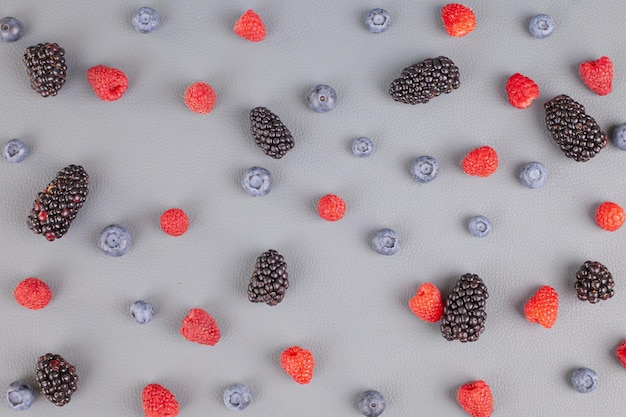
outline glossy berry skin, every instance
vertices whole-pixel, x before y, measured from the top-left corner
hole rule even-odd
[[[527,163],[520,172],[520,180],[523,185],[531,189],[535,189],[542,188],[545,184],[547,180],[548,174],[548,170],[546,166],[539,162],[534,162]]]
[[[385,228],[376,232],[372,239],[371,244],[372,248],[378,253],[382,255],[392,255],[396,254],[399,250],[400,246],[400,238],[398,233],[391,229]]]
[[[30,408],[35,398],[33,388],[27,383],[23,381],[15,381],[9,385],[5,391],[4,396],[6,402],[12,410],[21,411],[26,410]]]
[[[132,19],[132,25],[138,32],[143,33],[150,33],[159,28],[161,21],[159,13],[155,9],[148,7],[141,7],[135,14]]]
[[[543,14],[539,14],[532,17],[529,23],[529,31],[532,36],[538,39],[543,39],[551,35],[555,28],[554,22],[550,15]]]
[[[573,371],[571,375],[570,381],[571,385],[577,392],[582,393],[588,393],[593,391],[597,388],[598,384],[597,375],[594,371],[588,368],[580,368]]]
[[[351,148],[354,155],[361,158],[369,157],[373,152],[374,148],[374,144],[369,138],[365,137],[360,137],[355,139],[352,143]]]
[[[6,160],[10,162],[17,163],[22,162],[29,152],[28,148],[24,142],[19,139],[11,139],[7,143],[3,149],[3,154]]]
[[[117,257],[122,256],[128,252],[132,243],[132,239],[130,234],[126,228],[118,225],[109,225],[103,229],[100,235],[99,246],[104,253],[110,256]]]
[[[154,310],[152,305],[142,300],[138,300],[130,306],[130,313],[137,323],[142,324],[147,324],[152,318],[154,314]]]
[[[5,17],[0,20],[0,40],[7,43],[16,41],[20,39],[23,33],[24,29],[22,23],[18,19],[11,17]]]
[[[227,388],[224,392],[223,398],[225,406],[230,410],[237,411],[243,410],[248,407],[252,400],[252,395],[248,387],[242,384],[236,384]]]
[[[376,8],[369,11],[365,19],[365,25],[370,32],[377,34],[385,32],[389,27],[391,22],[389,13],[385,10],[380,8]]]
[[[241,180],[241,185],[248,195],[255,197],[260,196],[264,196],[270,192],[272,187],[272,174],[267,169],[256,166],[247,169]]]
[[[411,165],[411,174],[415,180],[420,183],[428,183],[435,179],[438,174],[439,169],[439,165],[436,159],[430,156],[421,156],[413,161]]]
[[[361,414],[367,417],[376,417],[383,413],[386,405],[384,396],[380,392],[373,390],[369,390],[360,394],[357,403],[359,410]]]
[[[475,216],[470,218],[468,222],[468,230],[471,235],[478,238],[483,238],[489,235],[491,231],[491,223],[489,219],[484,216]]]
[[[307,104],[309,108],[319,113],[325,113],[333,110],[336,106],[336,102],[337,98],[335,90],[331,87],[327,85],[317,85],[309,90],[307,94]]]
[[[613,130],[612,137],[613,142],[616,147],[623,151],[626,151],[626,122],[618,126]]]

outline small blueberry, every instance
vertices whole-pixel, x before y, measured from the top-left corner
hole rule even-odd
[[[475,237],[481,238],[485,237],[489,235],[491,231],[491,222],[487,217],[483,216],[476,216],[469,219],[468,224],[468,229],[471,235]]]
[[[3,150],[3,154],[6,160],[10,162],[17,163],[21,162],[28,155],[29,151],[25,143],[18,139],[13,139],[8,141]]]
[[[104,253],[110,256],[118,257],[127,253],[131,246],[132,240],[129,231],[120,225],[109,225],[103,229],[100,235],[99,246]]]
[[[523,185],[529,188],[534,189],[540,188],[544,186],[546,181],[547,181],[548,171],[544,164],[535,161],[527,164],[523,167],[520,173],[520,179]]]
[[[134,14],[132,21],[132,25],[135,29],[141,33],[150,33],[159,28],[161,21],[160,16],[158,12],[152,8],[148,7],[142,7]]]
[[[331,87],[327,85],[317,85],[308,91],[307,96],[307,105],[313,110],[319,113],[325,113],[334,109],[336,105],[336,99],[337,99],[335,90]]]
[[[224,403],[228,409],[235,411],[240,411],[244,409],[249,405],[252,400],[252,396],[250,391],[248,387],[242,384],[237,384],[229,387],[225,390],[223,395]]]
[[[420,183],[428,183],[435,179],[438,173],[439,167],[438,163],[436,159],[430,156],[421,156],[413,161],[411,165],[411,175]]]
[[[132,304],[130,311],[131,315],[135,320],[138,324],[147,324],[152,318],[154,314],[154,310],[152,305],[142,300],[139,300]]]
[[[360,137],[355,139],[352,143],[351,148],[354,155],[361,158],[369,157],[372,153],[374,148],[374,144],[369,138],[365,137]]]
[[[4,42],[12,42],[16,41],[20,39],[23,33],[23,26],[21,22],[17,19],[12,17],[5,17],[0,20],[0,39]]]
[[[400,240],[399,236],[395,231],[391,229],[386,228],[380,230],[376,232],[372,239],[371,244],[373,249],[378,253],[382,255],[393,255],[397,253],[400,247]]]
[[[626,122],[618,126],[613,130],[612,139],[615,146],[621,150],[626,151]]]
[[[538,39],[543,39],[551,35],[555,28],[554,22],[552,18],[548,15],[544,14],[539,14],[532,17],[529,24],[529,30],[532,36]]]
[[[580,368],[573,371],[571,375],[570,381],[573,388],[577,391],[581,393],[588,393],[594,391],[597,387],[598,384],[597,375],[594,371],[588,368]]]
[[[376,417],[383,413],[386,405],[384,396],[380,392],[373,390],[363,392],[358,399],[358,406],[360,413],[367,417]]]
[[[255,166],[247,169],[241,181],[241,183],[244,189],[249,195],[254,197],[259,196],[263,196],[267,194],[271,191],[272,183],[272,175],[267,169]]]
[[[5,399],[10,408],[17,411],[22,411],[30,408],[35,398],[33,388],[27,383],[23,381],[15,381],[9,385],[5,392]]]
[[[389,13],[385,10],[380,8],[370,10],[365,19],[365,25],[369,31],[376,34],[385,32],[389,28],[390,22],[390,17]]]

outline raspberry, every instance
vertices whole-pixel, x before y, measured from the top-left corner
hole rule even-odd
[[[266,37],[266,29],[259,15],[250,9],[245,12],[235,23],[234,28],[234,32],[241,37],[253,42],[260,42]]]
[[[462,37],[472,32],[476,26],[476,18],[474,12],[469,8],[461,4],[452,3],[444,6],[441,11],[441,17],[445,28],[448,34],[455,37]]]
[[[625,340],[620,343],[616,350],[616,356],[624,368],[626,368],[626,340]]]
[[[527,301],[524,308],[524,312],[527,320],[534,323],[537,323],[548,329],[552,328],[557,321],[559,300],[558,302],[558,293],[550,286],[542,286],[535,294],[532,298]]]
[[[115,101],[121,98],[128,88],[128,78],[121,70],[101,65],[90,67],[87,71],[87,79],[95,93],[101,100],[108,101]]]
[[[468,153],[462,162],[462,169],[466,174],[474,176],[487,177],[495,173],[498,167],[498,156],[495,150],[488,146],[482,146],[484,147],[477,148]]]
[[[221,334],[217,323],[214,318],[205,311],[199,308],[195,308],[190,310],[187,316],[183,320],[180,332],[187,340],[201,344],[213,346],[219,341]]]
[[[490,417],[493,411],[493,399],[490,387],[484,380],[478,380],[462,385],[457,392],[457,401],[464,411],[465,411],[473,417]]]
[[[597,207],[595,218],[596,222],[602,229],[613,232],[619,229],[623,224],[626,219],[626,215],[623,208],[617,204],[612,202],[604,202]]]
[[[174,395],[169,390],[158,384],[150,384],[145,386],[142,392],[142,406],[146,417],[174,417],[178,415],[179,411],[179,405]]]
[[[188,87],[184,95],[184,99],[185,103],[190,110],[196,113],[203,114],[207,114],[211,112],[214,107],[216,100],[216,94],[212,87],[209,84],[201,82],[196,82]]]
[[[613,64],[609,57],[603,56],[597,60],[580,63],[579,73],[582,80],[585,85],[594,92],[601,96],[607,95],[612,91],[613,71]]]
[[[41,309],[47,306],[52,297],[52,293],[48,285],[43,281],[37,278],[31,278],[26,278],[17,285],[14,291],[14,297],[17,303],[28,309],[35,310]]]
[[[186,232],[188,228],[189,222],[188,218],[185,212],[177,207],[164,211],[160,218],[160,225],[162,230],[167,234],[175,237],[180,236]]]
[[[540,93],[538,85],[531,79],[519,73],[516,73],[510,77],[506,84],[506,90],[510,104],[515,107],[521,109],[529,107],[534,99],[538,98]]]
[[[418,289],[415,296],[409,300],[409,308],[419,319],[432,323],[439,321],[443,315],[443,302],[441,294],[437,287],[431,283],[423,283]]]
[[[338,195],[329,194],[324,196],[319,200],[318,205],[318,213],[321,218],[328,221],[332,222],[340,220],[344,215],[346,208],[345,202]]]
[[[294,379],[294,381],[300,384],[308,384],[312,379],[315,363],[314,357],[311,352],[298,346],[293,346],[288,348],[281,353],[280,360],[281,366],[284,371]]]

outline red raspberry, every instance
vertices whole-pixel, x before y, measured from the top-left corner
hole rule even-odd
[[[625,340],[620,343],[616,350],[616,356],[624,368],[626,368],[626,340]]]
[[[321,198],[318,203],[318,213],[321,218],[333,222],[339,220],[344,216],[346,208],[345,202],[339,196],[331,194],[327,194]]]
[[[617,204],[612,202],[604,202],[597,207],[595,218],[596,222],[602,229],[613,232],[619,229],[623,224],[626,219],[626,216],[623,208]]]
[[[548,329],[552,328],[557,321],[559,300],[558,302],[558,293],[550,286],[542,286],[525,305],[524,312],[527,320],[534,323],[537,323]]]
[[[418,289],[415,296],[409,300],[409,308],[419,319],[432,323],[439,321],[443,315],[443,303],[441,293],[435,285],[431,283],[423,283]]]
[[[515,107],[521,109],[529,107],[534,99],[538,98],[540,93],[538,85],[531,79],[519,73],[516,73],[510,77],[506,84],[506,90],[510,104]]]
[[[110,101],[115,101],[121,98],[128,88],[128,78],[123,72],[118,69],[106,67],[107,66],[100,65],[89,68],[87,71],[87,79],[96,94],[101,100]]]
[[[218,342],[221,336],[219,327],[215,319],[202,309],[196,308],[190,310],[187,316],[183,320],[180,332],[187,340],[201,344],[213,346]]]
[[[175,237],[180,236],[186,232],[189,225],[189,221],[187,216],[185,212],[177,207],[164,211],[160,218],[160,225],[162,230],[167,234]]]
[[[250,9],[245,12],[236,22],[234,26],[234,32],[241,37],[253,42],[258,42],[263,40],[266,35],[266,29],[259,15]]]
[[[487,177],[495,173],[498,167],[498,156],[495,150],[488,146],[482,146],[484,147],[477,148],[468,153],[462,162],[462,169],[466,174],[474,176]]]
[[[609,57],[604,56],[594,61],[588,61],[580,64],[579,71],[580,76],[584,84],[590,89],[599,95],[603,96],[608,94],[612,91],[613,71],[613,64]]]
[[[150,384],[145,386],[142,392],[142,406],[146,417],[174,417],[178,415],[179,411],[179,405],[174,395],[169,390],[158,384]]]
[[[311,381],[313,374],[315,363],[314,357],[310,351],[297,346],[293,346],[288,348],[281,353],[280,360],[281,366],[284,371],[294,379],[294,381],[300,384],[307,384]]]
[[[469,8],[461,4],[452,3],[444,6],[441,11],[441,17],[445,28],[448,34],[455,37],[462,37],[472,32],[476,26],[476,18],[474,12]]]
[[[40,279],[31,277],[32,278],[26,278],[17,285],[14,291],[15,300],[24,307],[33,310],[37,310],[46,307],[52,298],[52,293],[48,285]]]
[[[210,113],[214,107],[216,100],[216,94],[212,87],[209,84],[201,82],[196,82],[188,87],[184,95],[184,100],[188,108],[195,113],[204,114]]]
[[[493,399],[491,390],[488,384],[482,380],[478,380],[462,385],[457,392],[457,401],[464,411],[465,411],[473,417],[490,417],[493,412]]]

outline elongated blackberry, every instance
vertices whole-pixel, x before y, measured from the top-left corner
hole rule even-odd
[[[77,390],[77,382],[78,378],[75,367],[58,354],[47,353],[39,358],[36,368],[36,379],[42,392],[46,398],[58,406],[63,406],[69,402],[73,393]]]
[[[51,241],[64,236],[86,199],[89,187],[88,175],[82,166],[70,165],[60,171],[44,190],[39,192],[27,220],[28,227],[36,233],[41,234]]]
[[[256,143],[263,151],[267,155],[275,159],[280,159],[290,150],[294,147],[294,140],[288,128],[282,122],[279,117],[264,107],[256,107],[250,111],[250,129]]]
[[[36,45],[28,47],[24,52],[23,59],[29,76],[31,81],[31,88],[44,97],[55,96],[61,88],[65,82],[67,73],[67,66],[65,60],[65,50],[55,43],[40,43]]]
[[[260,255],[257,259],[251,279],[248,288],[248,299],[252,302],[264,302],[270,306],[274,306],[283,300],[285,292],[289,285],[287,267],[284,257],[275,250],[268,250]]]
[[[460,87],[460,81],[459,70],[452,60],[444,56],[440,56],[436,58],[430,58],[418,63],[405,68],[399,77],[392,82],[389,89],[389,93],[395,101],[414,105],[420,103],[427,103],[429,100],[442,94],[447,94]]]
[[[552,135],[553,139],[560,147],[566,156],[580,162],[584,162],[589,160],[603,149],[607,143],[607,135],[599,126],[593,117],[586,114],[584,106],[566,95],[559,95],[544,104],[546,115],[546,124],[548,129]]]
[[[588,301],[593,304],[603,300],[607,300],[614,295],[614,279],[606,266],[599,262],[586,261],[577,272],[575,286],[578,298],[583,301]]]
[[[484,330],[484,323],[486,318],[485,303],[489,295],[486,287],[482,280],[478,275],[472,274],[463,274],[457,282],[453,290],[448,296],[444,306],[444,313],[442,318],[440,327],[443,337],[449,340],[458,340],[462,342],[469,342],[476,341]]]

